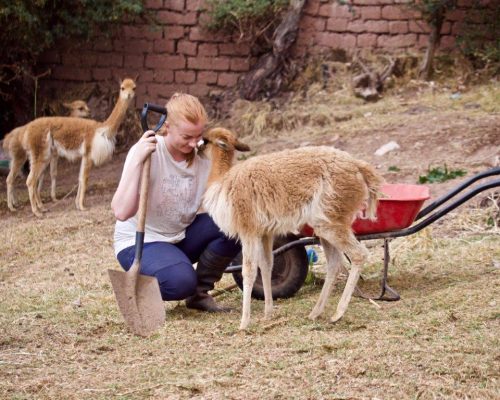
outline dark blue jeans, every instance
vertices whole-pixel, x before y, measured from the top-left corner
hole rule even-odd
[[[156,277],[158,281],[163,300],[182,300],[194,294],[197,283],[196,273],[192,264],[197,262],[203,251],[207,249],[219,256],[234,258],[241,250],[240,244],[236,240],[228,239],[220,230],[209,215],[205,213],[197,215],[194,221],[186,230],[186,236],[182,241],[174,244],[163,242],[155,242],[145,243],[141,260],[141,273],[147,275]],[[132,265],[135,255],[135,245],[119,251],[117,258],[121,266],[127,271]]]

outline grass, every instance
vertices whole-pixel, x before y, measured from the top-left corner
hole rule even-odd
[[[36,222],[26,211],[19,216],[7,215],[3,220],[8,246],[2,246],[0,255],[5,262],[0,268],[0,397],[12,399],[45,398],[91,399],[192,398],[268,399],[339,398],[494,398],[498,392],[498,324],[499,250],[498,229],[479,224],[486,217],[485,210],[473,209],[421,234],[394,240],[391,245],[394,263],[391,267],[390,284],[401,292],[402,300],[396,303],[382,303],[377,307],[365,300],[354,298],[344,319],[333,326],[324,318],[313,322],[306,318],[319,293],[320,281],[304,286],[295,298],[276,301],[274,319],[263,321],[263,302],[254,301],[252,305],[252,325],[246,333],[238,331],[239,315],[238,311],[225,315],[205,315],[185,308],[181,301],[167,304],[167,324],[157,333],[146,340],[128,333],[118,312],[105,269],[118,267],[111,250],[113,219],[107,207],[111,193],[107,191],[102,197],[90,196],[91,210],[86,213],[73,211],[70,200],[62,210],[56,207],[48,218]],[[369,243],[371,256],[365,271],[365,288],[377,287],[381,252],[380,243]],[[240,291],[235,290],[218,296],[220,301],[239,310],[242,299]],[[332,315],[342,287],[338,284],[325,316]],[[230,276],[225,276],[221,287],[232,283]]]
[[[320,293],[321,279],[313,276],[294,298],[276,301],[274,318],[263,320],[263,302],[252,301],[252,322],[247,332],[238,331],[242,298],[238,289],[222,293],[217,300],[236,309],[231,314],[209,315],[186,309],[182,301],[166,303],[167,323],[150,338],[137,338],[128,332],[119,313],[107,274],[107,268],[118,268],[112,249],[114,219],[108,207],[124,157],[109,167],[114,173],[112,180],[101,179],[102,168],[92,173],[87,213],[74,210],[74,193],[51,207],[47,217],[37,220],[30,213],[23,182],[17,184],[23,209],[14,215],[6,209],[5,184],[1,182],[0,201],[2,232],[0,275],[0,398],[5,399],[357,399],[420,399],[451,398],[497,399],[499,390],[499,316],[500,259],[498,207],[494,201],[487,207],[477,207],[476,202],[466,204],[422,232],[391,241],[390,285],[400,292],[402,301],[376,304],[354,297],[344,318],[335,325],[328,322],[335,309],[344,282],[338,283],[323,317],[314,322],[306,318]],[[259,104],[247,105],[278,122],[265,132],[250,117],[247,122],[248,139],[292,147],[326,134],[333,127],[343,141],[360,134],[367,142],[373,134],[395,126],[418,126],[419,121],[452,115],[445,104],[457,106],[459,113],[471,112],[474,118],[467,121],[472,136],[476,133],[472,123],[481,120],[493,121],[500,110],[491,99],[498,95],[498,87],[472,88],[458,100],[451,100],[443,88],[439,95],[426,87],[408,100],[405,93],[388,97],[376,104],[362,104],[350,99],[346,90],[339,85],[337,98],[315,86],[283,106],[261,109]],[[370,257],[363,273],[365,291],[374,292],[378,289],[382,254],[381,242],[369,242]],[[428,165],[410,157],[389,160],[380,170],[390,176],[409,170],[412,181]],[[61,196],[73,188],[78,172],[76,166],[61,173]],[[481,108],[463,109],[456,105],[460,102],[477,102]],[[222,288],[234,283],[228,274],[217,287]],[[418,113],[424,105],[428,109],[423,117]],[[491,148],[492,143],[486,142],[480,146]],[[322,263],[321,249],[315,246]]]

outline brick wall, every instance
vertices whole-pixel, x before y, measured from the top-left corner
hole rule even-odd
[[[61,43],[57,48],[42,55],[39,68],[52,68],[52,76],[41,84],[43,88],[67,88],[72,85],[91,82],[107,82],[118,78],[139,76],[136,104],[138,108],[146,101],[163,103],[174,91],[184,91],[201,97],[234,86],[241,75],[250,69],[255,60],[250,55],[250,48],[230,37],[208,33],[202,29],[203,14],[199,11],[203,0],[145,0],[146,7],[154,13],[160,25],[154,29],[147,25],[139,23],[123,26],[120,33],[113,38],[97,38],[86,44]],[[293,56],[299,59],[334,49],[344,49],[350,52],[356,49],[368,49],[388,51],[420,50],[427,45],[428,28],[415,11],[408,8],[406,0],[351,0],[352,8],[339,5],[336,0],[307,0],[301,20],[299,35],[293,50]],[[471,5],[472,0],[459,0],[460,7],[449,14],[443,26],[441,48],[452,48],[463,17]]]

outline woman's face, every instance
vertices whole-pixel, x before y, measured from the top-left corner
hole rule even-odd
[[[187,121],[181,120],[174,123],[166,123],[167,134],[165,140],[170,151],[174,157],[178,157],[182,155],[187,156],[197,147],[197,143],[202,139],[202,135],[205,127],[205,123],[200,123],[194,124]]]

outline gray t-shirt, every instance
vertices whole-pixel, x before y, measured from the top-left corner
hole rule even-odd
[[[205,191],[211,163],[209,159],[196,155],[192,164],[189,168],[186,161],[176,162],[167,149],[163,136],[156,135],[157,143],[156,150],[151,156],[151,169],[145,231],[145,243],[159,241],[173,243],[181,241],[185,236],[185,230],[193,221],[201,205],[203,195]],[[135,238],[137,222],[137,215],[126,220],[116,222],[114,236],[114,249],[116,255],[122,250],[135,244]],[[130,160],[136,146],[135,144],[130,150],[127,156],[124,168]]]

